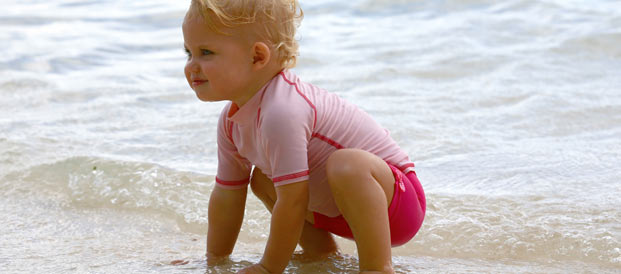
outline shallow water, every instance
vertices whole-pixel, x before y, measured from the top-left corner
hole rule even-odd
[[[621,89],[621,1],[493,1],[323,0],[302,2],[306,14],[300,30],[301,58],[296,71],[302,78],[334,92],[362,107],[386,127],[417,164],[417,171],[428,196],[428,213],[421,231],[410,243],[392,250],[397,273],[439,273],[620,273],[621,265]],[[216,169],[215,125],[222,103],[199,103],[185,81],[182,70],[185,63],[180,26],[188,1],[4,1],[0,19],[0,217],[0,270],[4,273],[60,272],[97,273],[208,273],[233,272],[260,259],[266,238],[269,214],[255,197],[249,196],[246,218],[231,263],[208,269],[204,261],[207,205]],[[339,239],[344,255],[320,263],[291,262],[288,273],[355,272],[358,266],[353,243]],[[171,260],[188,260],[187,265],[173,266]]]

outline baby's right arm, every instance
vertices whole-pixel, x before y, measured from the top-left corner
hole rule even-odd
[[[207,252],[207,261],[209,265],[213,265],[220,261],[227,256],[232,253],[236,241],[243,221],[245,205],[247,193],[247,188],[235,189],[225,189],[216,185],[213,190],[209,200],[208,217]]]

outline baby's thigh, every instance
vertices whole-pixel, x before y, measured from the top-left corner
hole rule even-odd
[[[275,189],[273,181],[266,176],[260,169],[255,167],[252,173],[250,181],[251,188],[253,192],[264,204],[268,209],[271,212],[275,204],[277,199],[277,195]],[[305,219],[310,223],[314,225],[314,219],[312,211],[307,211]]]
[[[276,200],[276,194],[274,186],[272,180],[267,177],[260,169],[255,167],[253,170],[250,181],[251,190],[257,197],[263,201],[267,199],[274,201]]]

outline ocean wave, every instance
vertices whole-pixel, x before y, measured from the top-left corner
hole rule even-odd
[[[10,173],[0,179],[0,187],[4,195],[16,195],[20,193],[33,193],[53,195],[61,198],[67,206],[79,208],[111,208],[125,210],[135,210],[162,213],[181,222],[185,229],[192,231],[197,229],[203,233],[201,226],[207,223],[208,196],[214,181],[214,177],[195,173],[178,171],[156,164],[140,162],[131,162],[94,157],[72,157],[67,159],[51,163],[34,166],[23,170]]]
[[[607,58],[611,61],[614,59],[621,62],[621,48],[617,45],[621,44],[621,32],[606,32],[608,29],[603,29],[604,32],[600,33],[592,33],[580,36],[575,36],[567,39],[551,50],[554,53],[569,55],[578,55],[587,58]]]
[[[495,260],[510,259],[524,261],[536,261],[544,263],[559,261],[579,261],[619,267],[621,263],[621,254],[618,221],[621,215],[615,208],[604,206],[598,207],[578,202],[571,204],[562,199],[558,199],[542,196],[494,196],[430,194],[428,198],[428,212],[424,225],[414,243],[408,245],[411,253],[427,255],[437,257],[472,258]]]
[[[423,227],[415,239],[395,254],[404,253],[437,257],[498,260],[508,259],[548,263],[556,261],[578,261],[613,266],[621,266],[621,253],[617,221],[621,216],[618,210],[604,204],[600,206],[578,201],[569,204],[564,197],[534,195],[494,196],[432,193],[428,194],[428,213]],[[66,206],[78,208],[108,208],[137,211],[156,212],[177,220],[183,230],[200,234],[204,233],[204,226],[207,222],[208,195],[213,187],[213,176],[179,171],[151,163],[122,161],[97,157],[73,157],[57,162],[39,165],[8,174],[0,180],[0,189],[4,195],[21,195],[34,192],[51,194],[64,200]],[[269,214],[260,204],[252,202],[249,206],[249,215],[256,217],[246,219],[243,237],[250,241],[266,240]]]

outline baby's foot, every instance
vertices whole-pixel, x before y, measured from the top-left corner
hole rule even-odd
[[[304,251],[298,251],[293,254],[292,260],[298,261],[304,263],[317,261],[324,260],[328,259],[332,257],[338,257],[340,254],[337,249],[332,251],[323,252],[317,253],[318,252],[313,253]]]

